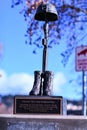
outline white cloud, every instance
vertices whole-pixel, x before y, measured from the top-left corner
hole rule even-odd
[[[34,76],[27,73],[16,73],[9,76],[7,75],[5,71],[1,70],[0,71],[0,76],[1,74],[0,79],[0,94],[3,95],[11,94],[13,95],[20,94],[24,95],[28,95],[33,86],[34,78]],[[60,92],[61,91],[61,87],[66,81],[66,79],[63,73],[60,72],[60,73],[55,74],[54,77],[54,85],[53,87],[54,95]]]
[[[10,94],[14,94],[12,95],[19,94],[29,94],[30,89],[32,88],[33,82],[33,76],[25,73],[19,73],[21,74],[16,73],[9,76],[7,76],[5,72],[1,70],[0,73],[1,74],[0,81],[0,94],[2,95],[7,94],[5,95]]]
[[[61,92],[63,90],[61,89],[62,85],[64,85],[66,82],[66,78],[62,72],[59,72],[55,74],[54,77],[54,87],[53,88],[54,94],[57,94]]]

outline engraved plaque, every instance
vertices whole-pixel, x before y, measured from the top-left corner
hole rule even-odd
[[[15,96],[14,101],[14,114],[57,114],[61,115],[62,113],[62,105],[63,107],[62,102],[63,104],[62,99],[63,101],[62,97],[57,97],[53,96],[51,97],[39,96]]]

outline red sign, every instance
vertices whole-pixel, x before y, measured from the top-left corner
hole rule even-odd
[[[87,69],[87,46],[80,46],[76,48],[76,71],[86,71]]]

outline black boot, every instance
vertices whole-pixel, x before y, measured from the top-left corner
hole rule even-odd
[[[52,71],[45,71],[44,76],[43,89],[43,95],[46,96],[52,96],[53,94],[53,79],[54,75]]]
[[[40,91],[41,79],[41,71],[34,71],[34,82],[33,87],[29,94],[30,95],[39,95]]]

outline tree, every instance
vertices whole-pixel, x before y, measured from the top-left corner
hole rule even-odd
[[[83,33],[86,25],[87,15],[86,17],[87,13],[86,6],[87,2],[84,0],[60,0],[31,0],[12,0],[12,8],[19,5],[22,5],[22,9],[19,13],[23,15],[25,20],[26,21],[28,26],[27,27],[26,33],[25,35],[26,39],[25,43],[30,45],[34,44],[36,46],[34,50],[33,49],[33,53],[36,53],[36,49],[39,48],[43,47],[41,46],[43,45],[39,44],[39,39],[40,41],[42,37],[41,36],[42,34],[37,32],[39,32],[39,29],[43,29],[43,23],[42,23],[38,21],[34,20],[34,15],[38,6],[43,2],[48,2],[48,1],[55,5],[58,13],[59,18],[58,20],[54,22],[50,22],[49,25],[50,30],[49,35],[50,38],[51,36],[48,47],[50,47],[50,48],[55,44],[61,44],[61,40],[64,39],[65,39],[66,46],[66,50],[65,51],[61,53],[61,55],[63,59],[62,61],[63,65],[66,65],[69,58],[73,52],[73,51],[78,44],[87,36],[87,32]],[[34,42],[33,40],[33,36],[35,37]],[[57,39],[59,40],[56,40]]]

